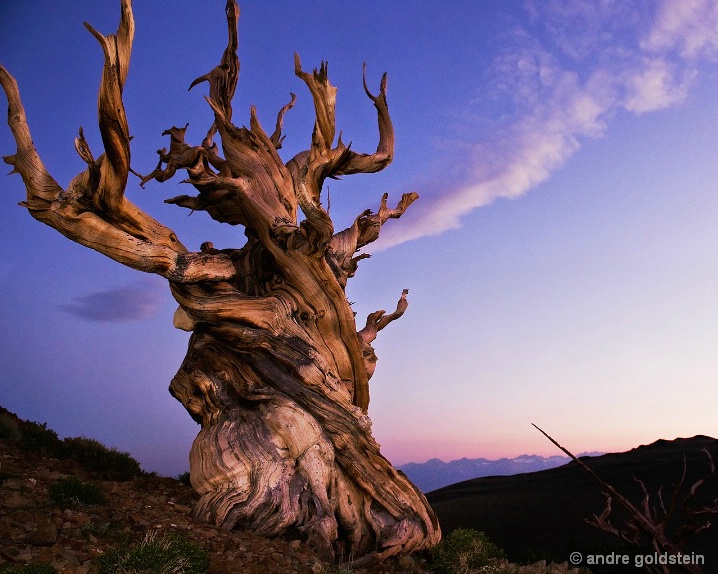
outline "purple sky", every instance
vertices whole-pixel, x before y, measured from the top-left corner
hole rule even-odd
[[[377,208],[382,193],[418,192],[422,197],[399,222],[390,222],[347,290],[361,321],[373,310],[391,307],[404,287],[410,289],[408,314],[381,333],[376,345],[379,362],[371,383],[373,431],[391,462],[557,453],[529,424],[535,422],[573,451],[617,451],[662,438],[718,433],[718,5],[711,0],[653,1],[599,1],[313,2],[241,2],[239,83],[234,105],[234,123],[247,123],[250,104],[257,104],[260,122],[269,127],[291,91],[298,94],[297,106],[286,115],[284,158],[308,147],[313,123],[311,96],[293,73],[294,50],[308,69],[328,59],[330,79],[338,88],[337,125],[356,150],[371,151],[377,140],[375,113],[361,86],[362,63],[366,61],[369,87],[376,91],[382,72],[389,73],[389,103],[397,136],[396,160],[385,172],[330,182],[332,216],[338,229],[366,208]],[[47,422],[63,436],[87,435],[134,454],[147,469],[175,475],[187,469],[187,453],[198,428],[166,390],[185,353],[187,334],[171,328],[175,305],[163,280],[131,271],[65,239],[17,206],[25,194],[19,175],[0,179],[0,315],[3,325],[0,353],[0,404],[28,419]],[[102,59],[96,40],[81,26],[84,20],[106,34],[117,29],[120,0],[4,1],[0,29],[0,60],[18,80],[36,147],[51,173],[63,185],[85,168],[72,146],[80,124],[94,150],[101,149],[95,109]],[[216,65],[226,44],[224,1],[135,1],[136,39],[124,98],[133,139],[133,168],[147,174],[156,164],[156,150],[168,144],[161,131],[189,122],[188,141],[199,143],[212,118],[201,86],[187,92],[190,82]],[[191,250],[208,240],[220,248],[241,246],[243,232],[162,202],[184,192],[177,177],[169,183],[127,186],[129,198],[171,228]],[[0,126],[0,154],[14,154],[14,143],[4,120]]]

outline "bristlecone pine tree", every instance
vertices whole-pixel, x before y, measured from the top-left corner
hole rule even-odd
[[[63,190],[47,171],[34,147],[15,79],[0,66],[0,81],[9,101],[9,121],[18,153],[4,158],[22,177],[28,192],[24,205],[33,217],[71,239],[130,267],[165,277],[179,306],[173,325],[192,332],[186,357],[169,389],[201,427],[190,453],[191,483],[201,496],[194,518],[228,528],[239,524],[267,536],[299,531],[327,560],[336,556],[381,559],[434,546],[441,537],[437,519],[422,494],[380,454],[367,414],[370,378],[377,362],[371,344],[379,330],[402,315],[407,306],[405,290],[394,313],[373,312],[359,331],[344,289],[364,255],[357,250],[376,240],[385,221],[401,216],[418,195],[406,193],[392,209],[383,195],[378,212],[363,211],[349,228],[337,232],[320,199],[324,179],[348,174],[378,172],[393,160],[394,135],[386,100],[386,77],[382,77],[378,96],[364,89],[377,110],[379,142],[374,154],[357,153],[335,138],[335,88],[329,82],[325,63],[312,73],[305,72],[295,54],[295,72],[312,94],[316,115],[311,147],[285,162],[279,156],[283,115],[293,106],[295,97],[279,111],[273,134],[264,132],[252,107],[249,128],[233,125],[231,103],[238,79],[237,36],[238,5],[227,1],[228,43],[219,65],[190,85],[208,82],[214,121],[200,146],[185,143],[185,128],[171,127],[169,150],[161,149],[158,167],[145,177],[131,170],[129,130],[122,99],[134,33],[131,0],[122,0],[118,33],[105,36],[86,24],[105,52],[98,107],[104,153],[95,158],[80,130],[74,146],[88,167]],[[166,202],[205,213],[218,222],[244,226],[247,242],[242,248],[218,250],[208,243],[191,253],[171,231],[132,204],[124,195],[130,172],[140,177],[140,183],[169,180],[182,168],[198,195],[178,196]],[[214,138],[221,138],[221,152]]]

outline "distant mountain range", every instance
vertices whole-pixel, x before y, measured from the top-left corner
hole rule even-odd
[[[431,459],[424,463],[409,463],[398,467],[422,492],[426,493],[448,485],[480,477],[513,475],[549,469],[567,464],[571,459],[564,456],[558,456],[544,457],[536,455],[522,455],[512,459],[504,458],[496,460],[488,460],[484,458],[470,459],[466,458],[445,462],[437,458]],[[597,456],[604,453],[592,452],[594,453],[582,453],[578,456]]]
[[[572,552],[600,554],[614,552],[654,554],[655,550],[646,544],[640,549],[624,545],[619,539],[586,523],[586,519],[601,514],[606,507],[606,501],[597,482],[574,461],[562,466],[532,473],[477,478],[442,488],[427,494],[428,501],[437,514],[443,533],[447,534],[456,528],[473,528],[484,532],[515,561],[546,558],[559,562],[566,561]],[[718,440],[705,436],[660,441],[624,452],[580,459],[640,509],[644,504],[644,492],[636,479],[642,480],[649,495],[648,506],[654,510],[660,508],[661,490],[665,509],[670,508],[674,487],[681,482],[685,464],[685,478],[679,491],[673,519],[664,525],[669,536],[673,538],[680,525],[689,522],[683,500],[689,495],[692,510],[714,506],[718,497],[718,474],[709,475],[712,464],[705,452],[710,452],[713,461],[718,461]],[[688,539],[681,551],[701,555],[704,560],[701,572],[718,573],[718,529],[715,525]],[[589,567],[594,574],[614,574],[641,572],[632,559],[629,565],[622,567],[614,565]],[[608,520],[616,527],[624,527],[626,514],[615,500]],[[697,514],[695,520],[716,523],[716,516]],[[700,478],[707,478],[691,498],[689,490]]]

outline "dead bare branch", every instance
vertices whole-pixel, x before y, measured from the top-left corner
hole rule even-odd
[[[674,487],[671,505],[668,513],[652,508],[650,504],[650,496],[644,482],[634,476],[634,480],[640,485],[643,495],[640,509],[623,496],[611,485],[603,480],[588,466],[536,425],[532,423],[534,427],[563,452],[572,459],[598,483],[607,499],[606,507],[599,517],[595,515],[586,521],[606,532],[618,537],[632,545],[640,545],[642,535],[645,535],[655,551],[675,555],[679,554],[682,546],[687,538],[709,527],[709,522],[698,523],[694,519],[699,513],[686,511],[687,523],[679,527],[672,535],[667,532],[669,518],[673,516],[674,508],[678,502],[680,489],[685,480],[686,472],[685,456],[682,478]],[[610,524],[611,502],[614,498],[628,513],[629,517],[620,529]],[[692,574],[702,574],[703,570],[692,564],[680,564],[683,570]],[[683,499],[685,505],[705,479],[701,479],[693,485],[689,494]],[[718,505],[714,508],[703,507],[699,512],[710,514],[718,514]],[[661,572],[670,574],[669,566],[657,565]],[[711,474],[715,470],[709,452]],[[661,508],[665,508],[660,494]]]

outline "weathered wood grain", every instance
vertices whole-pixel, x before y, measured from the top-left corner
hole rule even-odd
[[[238,80],[237,33],[238,5],[226,2],[228,42],[219,66],[192,82],[192,87],[207,82],[214,120],[200,146],[185,142],[185,127],[168,128],[169,148],[161,150],[157,169],[139,178],[138,185],[166,181],[182,169],[198,194],[172,198],[166,202],[205,212],[216,221],[244,227],[248,242],[239,249],[218,250],[206,243],[198,253],[188,252],[173,232],[133,205],[125,196],[131,170],[128,126],[122,99],[135,28],[130,0],[122,0],[121,22],[116,34],[105,36],[86,25],[101,45],[105,59],[98,103],[103,152],[96,160],[81,130],[75,147],[87,166],[64,191],[48,173],[34,147],[15,79],[0,66],[0,81],[9,101],[9,121],[18,151],[5,159],[22,177],[28,191],[24,204],[32,216],[73,240],[130,267],[165,277],[179,306],[174,326],[192,332],[186,357],[169,389],[201,427],[190,454],[192,486],[202,495],[194,517],[227,528],[242,524],[268,536],[300,532],[325,556],[384,557],[434,546],[441,536],[437,519],[422,494],[381,455],[368,419],[369,381],[377,361],[371,344],[381,329],[404,313],[407,303],[405,290],[394,313],[374,312],[359,332],[345,292],[347,281],[356,273],[360,249],[376,240],[385,221],[401,216],[418,195],[406,193],[392,210],[384,194],[377,213],[365,209],[348,229],[337,232],[320,200],[325,178],[380,171],[393,160],[394,134],[386,100],[387,78],[382,78],[377,96],[364,89],[377,111],[379,142],[373,154],[357,153],[335,138],[335,87],[329,82],[326,62],[309,74],[295,54],[295,73],[306,85],[314,102],[316,120],[310,148],[285,162],[279,156],[284,115],[294,104],[296,95],[279,111],[273,134],[267,135],[252,109],[248,128],[232,124],[232,100]]]

